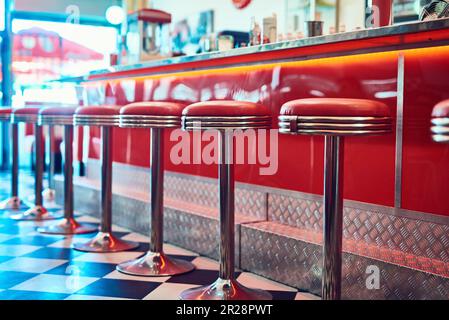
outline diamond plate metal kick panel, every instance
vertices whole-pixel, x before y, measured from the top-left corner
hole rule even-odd
[[[344,225],[344,270],[343,296],[349,299],[449,299],[449,218],[345,200]],[[321,283],[322,196],[242,184],[236,184],[236,258],[242,268],[297,288],[319,294]],[[166,172],[165,179],[165,209],[164,232],[166,241],[212,258],[218,258],[218,194],[216,179]],[[114,174],[113,219],[116,224],[147,235],[149,226],[149,170],[120,164],[114,164]],[[89,161],[87,179],[76,179],[75,200],[77,210],[96,215],[99,209],[99,161]],[[378,268],[380,275],[380,288],[372,291],[366,288],[367,269],[370,265]],[[61,203],[62,185],[58,177],[57,194]]]
[[[290,227],[268,222],[263,222],[250,225],[242,225],[241,230],[241,269],[249,270],[260,275],[318,295],[321,289],[321,272],[322,254],[320,245],[301,239],[310,235]],[[342,287],[342,299],[388,300],[417,299],[449,299],[449,278],[434,275],[387,262],[346,252],[343,256]],[[377,277],[378,283],[373,280]]]

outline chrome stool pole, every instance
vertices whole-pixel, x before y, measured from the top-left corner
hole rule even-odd
[[[220,139],[219,140],[219,209],[220,229],[220,245],[219,250],[220,261],[219,278],[224,281],[230,282],[235,280],[235,232],[235,215],[234,194],[235,188],[234,167],[232,155],[233,155],[233,132],[221,130],[219,132]]]
[[[181,121],[181,113],[184,106],[179,104],[162,102],[146,102],[128,105],[121,110],[120,126],[129,128],[139,126],[151,129],[151,176],[150,180],[151,204],[151,225],[149,250],[143,257],[133,260],[120,263],[117,267],[117,271],[127,274],[138,276],[169,276],[183,274],[191,271],[195,268],[193,264],[185,260],[172,258],[166,255],[163,251],[163,238],[164,232],[163,227],[164,205],[164,140],[165,128],[179,128]],[[164,110],[165,115],[152,117],[150,113],[165,107],[170,111]],[[169,111],[174,115],[168,115]],[[133,113],[140,114],[137,116]]]
[[[180,299],[185,300],[270,300],[271,296],[269,293],[261,290],[248,288],[240,284],[235,277],[235,210],[234,197],[235,185],[233,155],[233,130],[219,130],[219,209],[219,223],[220,227],[219,250],[219,277],[216,282],[209,286],[196,288],[184,291],[180,294]]]
[[[49,124],[50,126],[57,124],[64,124],[64,141],[65,145],[64,152],[64,219],[59,223],[46,227],[39,228],[38,231],[45,234],[59,234],[63,235],[84,234],[94,232],[98,230],[97,226],[90,224],[81,224],[76,221],[74,217],[74,202],[73,179],[73,115],[74,109],[69,107],[61,107],[57,108],[51,107],[41,111],[39,121]]]
[[[22,202],[19,197],[19,186],[18,182],[19,174],[19,155],[18,151],[19,147],[18,126],[17,124],[11,124],[12,140],[12,172],[11,177],[12,197],[14,200],[15,204],[12,209],[19,209]]]
[[[44,201],[53,202],[55,201],[55,185],[54,181],[55,167],[55,159],[52,146],[54,138],[54,127],[52,126],[48,126],[48,150],[47,150],[49,157],[48,171],[47,178],[48,187],[44,189],[43,194]]]
[[[344,142],[344,137],[334,136],[325,136],[325,158],[324,181],[324,209],[323,234],[324,238],[323,245],[323,255],[322,298],[325,300],[333,300],[340,299],[341,294],[342,256],[343,213],[343,186]]]
[[[163,139],[164,133],[163,129],[151,129],[151,180],[150,184],[151,194],[151,228],[150,247],[150,251],[155,252],[162,252],[163,246],[162,238],[163,240],[163,194],[164,172],[164,145],[161,140]]]
[[[101,127],[102,137],[102,146],[101,187],[101,197],[102,219],[100,226],[100,231],[104,234],[110,234],[112,230],[112,173],[113,167],[112,154],[112,150],[113,146],[111,137],[112,135],[112,127]]]

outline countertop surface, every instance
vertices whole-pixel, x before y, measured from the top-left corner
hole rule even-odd
[[[106,69],[93,71],[88,74],[67,78],[57,80],[60,81],[83,81],[95,78],[101,78],[102,75],[107,75],[147,70],[158,69],[175,65],[179,65],[196,63],[199,64],[206,61],[244,57],[244,56],[271,53],[275,54],[290,49],[297,49],[352,41],[373,39],[394,36],[405,36],[409,34],[413,34],[447,29],[449,38],[449,19],[440,19],[432,21],[408,23],[379,28],[367,29],[335,34],[282,42],[236,49],[220,52],[213,52],[194,55],[168,58],[144,62],[136,64],[113,66]],[[432,41],[431,37],[426,41]]]

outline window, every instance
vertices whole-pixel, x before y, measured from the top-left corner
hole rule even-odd
[[[109,66],[110,54],[116,51],[118,33],[116,28],[72,24],[66,23],[29,20],[14,20],[12,29],[14,34],[13,67],[16,81],[21,84],[38,83],[51,79],[55,79],[66,76],[80,75],[95,69],[101,69]]]

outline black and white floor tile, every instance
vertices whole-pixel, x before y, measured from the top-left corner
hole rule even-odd
[[[148,247],[148,238],[121,228],[116,227],[115,231],[124,239],[141,242],[140,248],[128,252],[101,254],[80,252],[70,249],[73,243],[86,241],[91,235],[69,236],[54,236],[42,235],[35,231],[37,227],[54,223],[53,221],[39,223],[31,222],[17,222],[9,219],[7,213],[0,212],[0,300],[105,300],[122,299],[175,300],[182,291],[189,288],[212,283],[217,277],[218,263],[190,251],[166,244],[164,250],[168,255],[193,262],[198,269],[190,273],[178,276],[153,278],[129,276],[116,271],[116,264],[143,255]],[[238,280],[246,286],[268,290],[275,299],[288,300],[303,300],[318,299],[314,296],[306,293],[300,293],[295,289],[246,272],[237,272]],[[4,176],[0,176],[0,197],[3,199],[8,197],[9,182]],[[94,218],[83,216],[78,220],[88,222],[97,222]],[[32,193],[32,185],[28,185],[24,192]],[[52,210],[59,209],[53,205]]]

